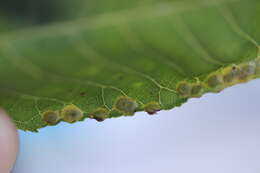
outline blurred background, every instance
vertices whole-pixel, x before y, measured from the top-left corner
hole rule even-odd
[[[168,111],[162,111],[154,116],[149,116],[144,113],[139,113],[132,117],[113,119],[100,123],[93,120],[89,120],[71,125],[62,123],[57,126],[43,129],[37,134],[28,132],[19,131],[21,144],[20,153],[15,167],[12,173],[55,173],[59,172],[66,173],[83,173],[87,172],[96,173],[131,173],[135,172],[140,173],[146,172],[153,173],[163,172],[164,173],[232,173],[259,173],[260,169],[260,140],[259,136],[260,126],[260,106],[259,102],[260,94],[260,80],[256,80],[247,84],[240,85],[227,89],[219,94],[208,94],[199,99],[192,99],[181,107]]]

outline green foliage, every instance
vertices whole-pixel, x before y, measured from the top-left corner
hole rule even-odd
[[[99,121],[123,115],[132,115],[138,111],[145,111],[152,115],[160,110],[167,110],[182,104],[192,97],[199,97],[208,92],[218,92],[227,87],[254,79],[260,76],[260,43],[260,0],[131,0],[100,0],[92,1],[88,0],[62,1],[44,1],[46,9],[41,9],[39,14],[36,9],[31,7],[26,10],[18,11],[14,16],[7,3],[0,8],[0,32],[1,36],[0,45],[0,106],[7,110],[19,129],[34,131],[48,125],[54,125],[62,121],[71,123],[89,118],[95,119]],[[28,10],[34,10],[35,16],[27,22]],[[48,10],[53,6],[52,13],[47,16]],[[30,4],[35,1],[26,0]],[[57,11],[57,16],[53,11]]]

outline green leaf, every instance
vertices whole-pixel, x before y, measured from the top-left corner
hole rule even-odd
[[[260,55],[259,51],[260,33],[260,0],[254,0],[134,0],[130,1],[120,0],[72,1],[46,1],[47,5],[42,13],[35,13],[34,18],[28,18],[32,14],[25,10],[13,16],[7,8],[0,8],[1,12],[0,32],[1,36],[0,45],[0,106],[7,110],[19,129],[34,131],[45,126],[54,125],[62,121],[72,123],[88,118],[95,119],[99,121],[123,115],[132,115],[138,111],[145,111],[152,115],[160,110],[167,110],[182,104],[192,97],[199,97],[208,92],[218,92],[227,87],[254,79],[260,76]],[[49,8],[54,7],[54,13],[46,15]],[[34,1],[26,0],[30,4]]]

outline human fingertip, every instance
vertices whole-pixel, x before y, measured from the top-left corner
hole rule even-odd
[[[18,147],[19,143],[18,137],[17,130],[13,122],[12,121],[3,110],[0,109],[0,173],[10,173],[15,163],[18,151]]]

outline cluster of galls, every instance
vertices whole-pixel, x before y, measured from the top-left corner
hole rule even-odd
[[[210,74],[206,77],[202,78],[198,78],[193,81],[187,81],[189,80],[182,81],[177,84],[176,90],[181,96],[185,98],[196,97],[201,97],[204,93],[211,92],[220,92],[225,88],[239,83],[243,83],[258,77],[260,77],[260,57],[256,60],[248,63],[244,63],[237,65],[232,65],[228,66]],[[119,116],[124,115],[132,115],[138,111],[145,110],[149,114],[154,114],[162,109],[161,108],[160,104],[156,102],[151,102],[145,105],[140,106],[137,101],[129,97],[125,96],[121,96],[116,99],[112,109],[108,110],[106,107],[102,107],[98,108],[92,112],[88,113],[85,117],[86,117],[100,121],[104,121],[105,119]],[[84,113],[81,109],[76,106],[72,104],[66,106],[60,111],[47,111],[42,114],[42,119],[49,125],[54,125],[61,121],[72,123],[79,121],[84,119]]]
[[[96,120],[100,122],[103,121],[108,118],[116,117],[122,115],[132,115],[137,111],[144,110],[149,114],[154,114],[161,109],[160,105],[158,103],[154,102],[149,103],[143,106],[139,106],[139,105],[136,100],[133,99],[125,96],[122,96],[117,98],[112,109],[108,110],[107,108],[103,107],[98,108],[92,112],[88,113],[85,117],[91,118]],[[61,121],[63,121],[71,123],[84,119],[84,113],[81,109],[74,105],[67,105],[60,111],[47,111],[42,114],[42,119],[49,125],[54,125]]]
[[[228,66],[210,74],[203,80],[198,79],[194,82],[186,81],[182,81],[177,84],[176,90],[181,96],[186,98],[197,97],[201,97],[204,93],[211,92],[219,92],[226,88],[226,87],[234,85],[240,83],[244,83],[249,81],[255,78],[260,77],[260,57],[256,60],[248,63],[244,63],[237,65],[232,65]]]
[[[71,123],[78,121],[82,119],[84,115],[83,111],[81,109],[74,105],[67,105],[60,111],[47,111],[42,114],[42,119],[49,125],[54,125],[63,120],[63,121]]]

